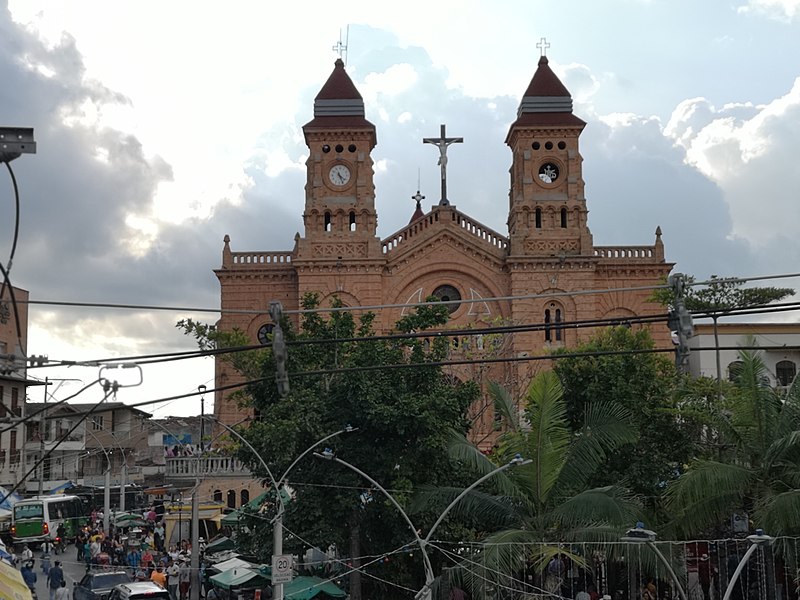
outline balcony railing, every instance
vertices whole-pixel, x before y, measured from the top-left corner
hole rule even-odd
[[[250,477],[250,471],[236,458],[224,456],[204,456],[202,457],[167,457],[166,462],[166,476],[171,477],[183,477],[187,478],[212,476],[217,477]]]

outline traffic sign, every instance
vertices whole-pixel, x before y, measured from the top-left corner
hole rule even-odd
[[[272,574],[271,579],[273,584],[281,584],[290,583],[293,579],[293,560],[291,555],[273,555],[272,560]]]

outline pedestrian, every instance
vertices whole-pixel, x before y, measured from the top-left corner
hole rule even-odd
[[[51,545],[49,541],[45,541],[42,545],[41,568],[46,578],[48,574],[51,566],[50,561]]]
[[[34,564],[32,560],[30,560],[25,562],[20,570],[22,577],[27,586],[35,593],[35,585],[37,581],[37,576],[33,568]]]
[[[170,596],[172,600],[178,600],[179,572],[179,568],[174,560],[170,560],[166,570],[167,578],[167,585]]]
[[[75,543],[77,551],[76,561],[80,562],[84,560],[84,549],[86,538],[84,531],[80,530],[76,536]]]
[[[66,586],[66,581],[62,581],[61,585],[56,591],[55,596],[55,600],[69,600],[70,596],[69,594],[69,590]]]
[[[162,587],[162,588],[167,589],[167,577],[166,573],[164,573],[162,565],[158,565],[154,571],[150,574],[150,580]]]
[[[191,570],[187,560],[182,560],[179,569],[179,582],[180,600],[185,600],[189,597],[189,593],[191,581]]]
[[[55,600],[55,592],[61,587],[61,583],[66,580],[61,566],[61,561],[56,560],[53,568],[50,569],[47,579],[50,600]]]
[[[23,544],[22,549],[20,553],[20,562],[23,564],[32,560],[33,558],[33,554],[31,550],[27,544]]]

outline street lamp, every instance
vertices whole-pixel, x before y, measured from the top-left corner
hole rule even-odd
[[[386,496],[389,501],[395,506],[409,526],[421,551],[423,558],[423,565],[425,572],[425,585],[417,593],[415,597],[418,600],[430,600],[432,593],[431,587],[435,579],[427,549],[428,544],[434,532],[450,511],[460,500],[486,480],[511,467],[525,465],[531,463],[531,459],[524,459],[518,454],[506,464],[500,466],[478,479],[460,493],[444,510],[439,516],[424,539],[420,537],[418,530],[413,523],[410,518],[397,501],[389,492],[370,476],[353,465],[337,457],[330,448],[326,448],[322,453],[313,453],[318,458],[333,461],[346,467],[355,472],[369,481]]]
[[[275,491],[277,499],[277,511],[273,523],[273,563],[275,558],[283,554],[283,517],[285,510],[285,500],[279,488],[278,481],[285,481],[289,473],[300,460],[318,446],[326,441],[343,433],[349,433],[358,430],[349,425],[315,442],[299,455],[288,467],[277,482],[266,462],[250,443],[237,431],[215,417],[209,416],[203,418],[210,418],[220,426],[234,436],[250,450],[259,461],[267,473]],[[273,600],[283,600],[283,584],[273,584]]]
[[[669,562],[655,544],[656,534],[654,531],[645,529],[643,522],[637,522],[636,527],[627,531],[625,535],[620,538],[620,541],[629,543],[640,544],[644,544],[652,550],[665,567],[670,575],[675,585],[682,600],[688,600],[685,592],[677,576]]]
[[[724,595],[722,600],[729,600],[733,591],[735,585],[742,571],[752,555],[758,547],[772,543],[774,538],[765,534],[762,529],[757,529],[755,533],[746,537],[752,543],[737,566],[729,581]]]
[[[200,436],[200,455],[203,456],[204,452],[204,417],[205,413],[204,408],[204,394],[207,388],[206,385],[202,384],[198,386],[198,392],[200,393],[201,409]]]

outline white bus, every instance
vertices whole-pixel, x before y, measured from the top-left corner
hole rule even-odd
[[[74,539],[81,526],[86,519],[82,501],[77,496],[63,495],[39,496],[17,502],[13,507],[11,533],[14,543],[38,544],[48,540],[52,541],[56,540],[59,524],[64,526],[65,543]]]

